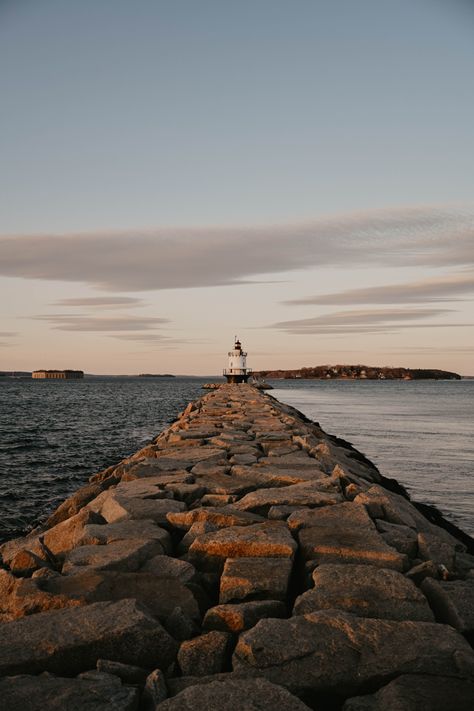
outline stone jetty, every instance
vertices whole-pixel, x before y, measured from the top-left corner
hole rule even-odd
[[[188,406],[177,420],[141,451],[98,474],[56,510],[43,528],[1,546],[0,591],[0,705],[10,711],[109,711],[238,711],[315,709],[319,711],[470,711],[474,706],[474,562],[471,539],[434,522],[434,517],[408,499],[401,486],[384,478],[369,461],[346,442],[329,435],[297,411],[249,385],[222,385]]]

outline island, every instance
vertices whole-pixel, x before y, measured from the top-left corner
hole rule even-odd
[[[138,377],[147,378],[173,378],[177,376],[175,376],[171,374],[157,374],[143,373],[138,375]]]
[[[280,379],[337,379],[356,380],[360,379],[375,380],[424,380],[428,379],[439,380],[460,380],[461,376],[457,373],[438,369],[415,369],[399,367],[377,366],[368,366],[360,365],[324,365],[288,370],[279,369],[275,370],[265,370],[254,372],[255,376],[263,378]]]

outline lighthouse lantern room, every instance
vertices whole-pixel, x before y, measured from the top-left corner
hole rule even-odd
[[[241,343],[237,337],[235,337],[234,348],[233,350],[228,352],[229,361],[228,362],[228,368],[223,370],[223,374],[227,379],[227,383],[246,383],[251,372],[251,369],[246,367],[246,361],[247,353],[243,351]]]

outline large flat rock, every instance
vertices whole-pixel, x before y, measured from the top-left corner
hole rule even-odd
[[[403,673],[427,674],[474,679],[474,652],[462,636],[449,626],[431,623],[405,621],[401,622],[359,618],[349,614],[330,611],[294,617],[288,620],[262,620],[253,628],[240,636],[233,658],[233,667],[236,671],[256,674],[283,685],[302,698],[313,700],[323,693],[341,697],[356,694],[371,684],[380,685]]]
[[[227,558],[220,581],[219,603],[243,601],[250,599],[267,599],[285,601],[292,569],[292,558],[283,558],[242,557],[238,558]]]
[[[310,482],[306,482],[277,488],[265,488],[249,493],[240,500],[235,506],[244,511],[265,512],[272,506],[284,505],[293,506],[303,506],[314,507],[334,505],[343,501],[341,494],[335,489],[334,482],[327,476]]]
[[[311,528],[316,527],[334,529],[348,528],[349,530],[360,529],[375,531],[375,526],[363,505],[350,502],[343,502],[330,507],[318,509],[302,508],[296,511],[290,515],[287,522],[289,527],[292,531],[297,531],[303,528]]]
[[[160,711],[195,711],[199,709],[210,711],[252,711],[271,709],[282,711],[308,711],[308,707],[284,688],[276,684],[270,683],[264,679],[233,679],[235,680],[216,681],[204,684],[197,684],[189,687],[172,698],[165,701],[159,705]]]
[[[155,449],[153,453],[158,460],[177,461],[185,461],[187,466],[181,467],[185,469],[198,463],[204,461],[211,461],[214,463],[225,462],[227,458],[225,453],[221,448],[209,445],[202,445],[200,446],[188,447],[184,448],[176,447],[170,447],[166,449]]]
[[[171,513],[167,515],[168,522],[178,529],[187,530],[195,523],[205,521],[209,522],[219,528],[224,528],[232,526],[244,526],[262,522],[266,519],[258,515],[240,510],[234,507],[228,506],[226,507],[205,507],[197,508],[187,512],[177,513]]]
[[[228,468],[220,467],[206,467],[203,465],[198,465],[198,467],[194,467],[192,471],[195,472],[195,481],[205,488],[208,493],[213,494],[236,495],[243,495],[254,490],[257,486],[255,480],[247,478],[238,478],[226,473]]]
[[[273,460],[278,458],[272,457],[272,463],[263,465],[261,458],[257,464],[252,466],[236,465],[232,466],[232,475],[236,477],[254,481],[256,486],[268,488],[279,487],[314,481],[323,478],[324,474],[313,461],[313,466],[299,466],[291,467],[273,464]]]
[[[325,563],[337,563],[348,562],[371,565],[403,571],[407,568],[407,558],[386,544],[378,534],[356,530],[352,531],[345,529],[333,532],[327,529],[317,528],[309,528],[300,532],[299,538],[302,555],[308,560],[315,560],[318,564]]]
[[[305,614],[324,609],[339,609],[364,617],[398,620],[413,620],[433,622],[434,617],[425,597],[413,583],[395,570],[378,568],[373,566],[346,564],[340,565],[324,564],[317,567],[313,572],[314,588],[301,595],[295,602],[293,614]]]
[[[36,676],[21,675],[0,679],[0,697],[2,701],[2,707],[7,711],[112,711],[136,711],[138,702],[138,689],[128,686],[122,686],[119,678],[109,674],[98,674],[89,678],[63,678],[46,675]]]
[[[164,552],[170,550],[170,536],[168,532],[162,528],[156,525],[153,521],[144,519],[136,521],[126,520],[116,523],[99,525],[95,524],[91,524],[84,526],[83,532],[76,545],[102,545],[130,539],[152,540],[159,541]]]
[[[296,550],[296,544],[285,523],[276,521],[268,521],[264,523],[247,526],[231,527],[201,535],[194,540],[189,549],[189,556],[191,561],[204,567],[218,567],[222,565],[226,558],[249,557],[257,557],[266,558],[270,557],[285,558],[292,558]]]
[[[184,469],[180,469],[175,461],[171,462],[171,466],[164,466],[163,460],[152,457],[143,457],[138,459],[135,458],[129,461],[119,464],[114,471],[114,475],[119,476],[122,481],[131,481],[140,478],[144,478],[161,476],[163,482],[172,480],[175,482],[180,482],[185,483],[192,482],[192,476]]]
[[[46,671],[61,675],[71,676],[96,667],[97,659],[107,659],[147,668],[166,667],[175,659],[177,644],[158,622],[132,599],[115,602],[96,603],[88,606],[41,613],[2,625],[0,639],[0,676],[29,673],[37,674]]]
[[[330,563],[351,563],[371,565],[403,571],[408,567],[408,558],[387,544],[377,531],[365,528],[351,528],[345,525],[339,526],[335,522],[334,527],[316,526],[300,530],[298,535],[302,556],[307,560],[314,560],[317,564]]]

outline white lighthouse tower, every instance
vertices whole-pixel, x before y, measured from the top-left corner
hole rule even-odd
[[[248,378],[251,373],[251,369],[246,367],[246,361],[247,353],[242,350],[241,342],[235,336],[234,349],[228,352],[229,359],[228,364],[228,368],[223,370],[223,374],[227,379],[227,383],[238,383],[247,382]]]

